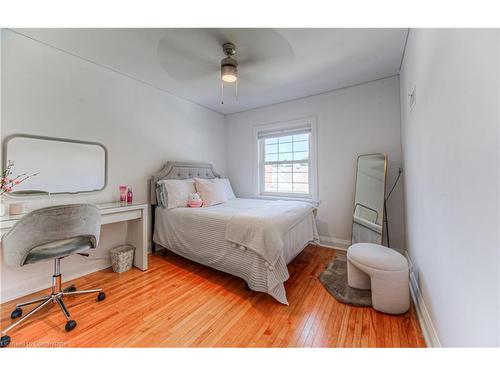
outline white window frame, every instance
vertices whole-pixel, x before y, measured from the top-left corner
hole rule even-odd
[[[254,140],[254,170],[253,177],[254,193],[256,197],[260,198],[275,199],[279,198],[283,199],[302,200],[318,202],[318,184],[317,161],[317,122],[316,117],[309,117],[305,118],[284,121],[261,125],[254,126],[253,136]],[[311,128],[309,151],[309,194],[272,192],[264,192],[264,146],[263,142],[259,142],[258,133],[265,131],[287,131],[306,126]]]

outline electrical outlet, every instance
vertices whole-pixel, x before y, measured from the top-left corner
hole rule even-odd
[[[409,94],[409,105],[410,111],[413,110],[416,104],[416,87],[415,84]]]

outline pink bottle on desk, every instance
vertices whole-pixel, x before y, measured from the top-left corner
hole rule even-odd
[[[120,185],[119,189],[120,191],[120,202],[127,202],[127,187],[124,185]]]
[[[133,199],[133,193],[131,189],[128,189],[127,196],[127,203],[132,203]]]

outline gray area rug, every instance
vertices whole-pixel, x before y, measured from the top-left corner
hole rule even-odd
[[[372,306],[371,295],[371,291],[352,288],[347,284],[347,263],[346,259],[337,257],[330,262],[325,270],[320,275],[319,279],[328,291],[331,294],[340,302],[356,306]]]

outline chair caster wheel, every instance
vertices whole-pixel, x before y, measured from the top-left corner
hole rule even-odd
[[[77,324],[76,321],[72,320],[71,320],[67,321],[67,322],[65,326],[65,330],[68,332],[72,330],[76,327]]]
[[[12,311],[11,316],[12,319],[15,319],[21,316],[22,314],[22,309],[18,307],[17,309],[16,307],[16,309]]]
[[[0,347],[6,347],[10,344],[11,338],[10,340],[10,336],[6,335],[2,336],[1,335],[0,342]]]
[[[75,292],[76,290],[76,289],[75,285],[71,285],[69,286],[62,291],[64,292]]]
[[[99,302],[105,299],[106,296],[104,292],[100,292],[97,297],[97,301]]]

